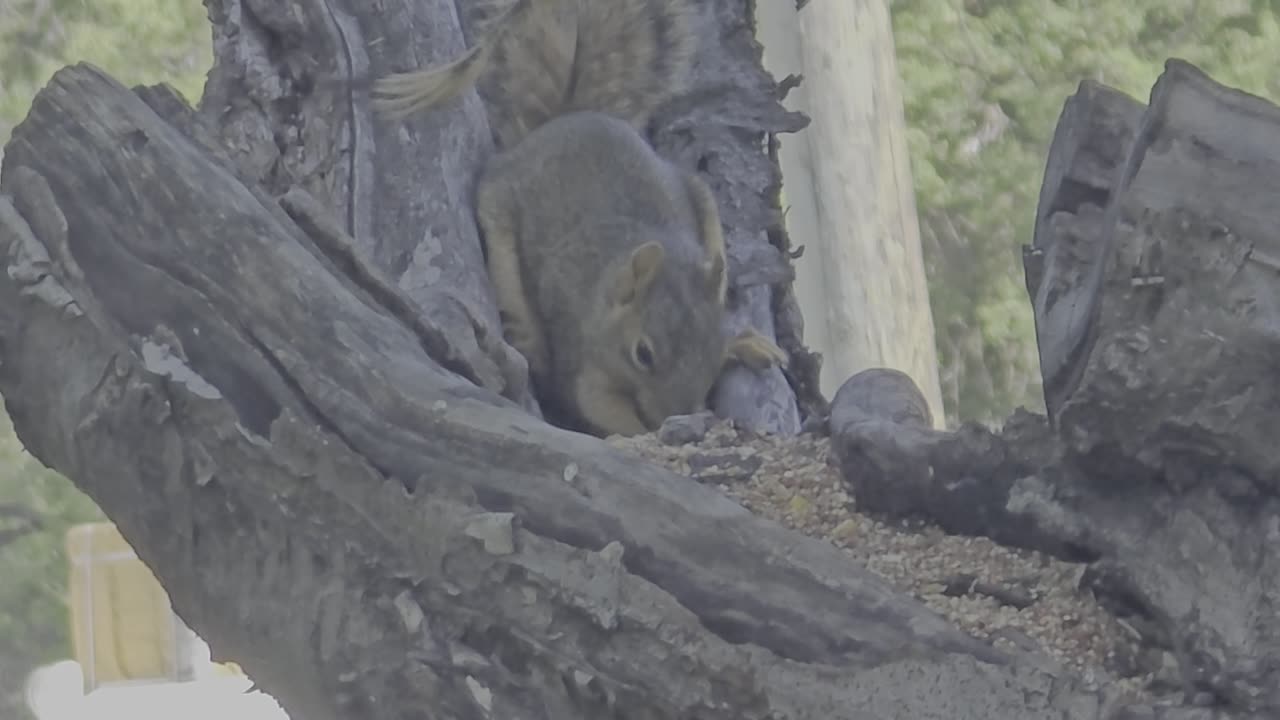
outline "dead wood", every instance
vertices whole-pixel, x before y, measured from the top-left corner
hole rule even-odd
[[[0,229],[10,268],[0,282],[0,389],[24,445],[93,496],[158,575],[181,615],[222,657],[235,658],[296,717],[451,717],[807,718],[1101,718],[1103,699],[1065,678],[964,636],[914,601],[894,594],[832,547],[756,518],[715,491],[622,455],[596,439],[556,430],[444,367],[423,329],[406,319],[394,289],[344,265],[340,230],[303,189],[294,189],[278,203],[237,176],[130,92],[91,67],[59,71],[13,136],[0,180]]]
[[[437,0],[407,4],[391,13],[376,5],[329,0],[207,0],[214,25],[214,63],[199,110],[200,120],[228,151],[242,179],[258,181],[273,196],[299,186],[328,207],[361,255],[407,294],[449,340],[453,351],[488,386],[538,413],[528,389],[525,361],[503,341],[471,209],[475,172],[492,150],[484,106],[477,92],[399,123],[369,113],[370,79],[388,72],[414,69],[456,58],[465,48],[460,24],[472,34],[511,1],[456,3]],[[729,245],[732,298],[727,333],[752,325],[774,336],[798,361],[788,377],[778,368],[762,374],[734,368],[722,377],[711,403],[718,414],[759,430],[796,432],[804,414],[821,410],[816,367],[809,359],[790,289],[791,278],[778,200],[779,170],[762,150],[765,134],[798,130],[806,119],[783,109],[773,93],[773,81],[759,66],[760,49],[745,23],[746,4],[733,0],[702,4],[705,33],[717,38],[699,61],[696,88],[662,115],[653,132],[656,147],[673,161],[702,173],[717,195]]]
[[[1084,81],[1064,105],[1049,151],[1037,210],[1033,244],[1023,252],[1027,289],[1033,305],[1046,406],[1051,417],[1055,416],[1074,377],[1080,348],[1084,343],[1093,300],[1098,296],[1097,278],[1087,273],[1102,252],[1096,239],[1101,238],[1100,217],[1110,201],[1119,167],[1123,163],[1145,106],[1119,91],[1092,81]]]
[[[873,403],[851,388],[848,400],[837,395],[832,415],[835,447],[859,503],[898,516],[923,515],[951,530],[1094,561],[1083,582],[1154,647],[1172,650],[1178,660],[1187,702],[1220,707],[1225,717],[1274,717],[1280,713],[1280,566],[1274,552],[1280,520],[1280,457],[1273,430],[1280,421],[1280,385],[1274,382],[1280,308],[1280,253],[1275,232],[1280,173],[1280,109],[1262,99],[1222,86],[1186,62],[1170,60],[1145,109],[1112,90],[1086,84],[1064,110],[1046,174],[1035,243],[1044,252],[1027,271],[1037,319],[1049,419],[1016,413],[999,433],[971,426],[951,434],[931,433],[892,415],[910,394],[899,389]],[[857,423],[833,424],[847,402],[864,408]]]
[[[477,98],[398,127],[382,126],[365,111],[364,80],[379,71],[446,59],[462,49],[450,2],[428,0],[387,19],[359,4],[210,0],[218,60],[198,112],[161,87],[130,92],[88,66],[59,71],[13,135],[0,176],[0,237],[8,267],[0,282],[0,391],[24,445],[91,494],[161,579],[179,613],[223,657],[237,660],[296,717],[759,718],[1214,718],[1208,709],[1123,708],[1036,656],[1006,654],[963,634],[825,545],[753,516],[718,493],[532,417],[522,361],[500,338],[469,207],[470,178],[487,145]],[[896,477],[908,477],[913,501],[891,511],[938,512],[931,484],[958,477],[976,490],[952,497],[957,531],[1007,532],[1006,540],[1097,556],[1093,584],[1179,654],[1190,700],[1225,703],[1235,717],[1280,711],[1274,612],[1275,457],[1263,445],[1275,400],[1266,379],[1273,280],[1265,275],[1276,109],[1218,86],[1186,66],[1172,63],[1114,176],[1097,238],[1082,255],[1077,310],[1039,326],[1066,339],[1050,424],[1029,419],[997,433],[940,434],[917,427],[911,387],[850,397],[858,413],[831,416],[844,440],[846,475],[868,468],[882,490]],[[787,251],[777,223],[777,170],[758,149],[765,135],[798,126],[759,67],[742,2],[708,3],[727,50],[703,63],[705,97],[671,109],[654,131],[664,154],[707,173],[722,203],[735,266],[735,321],[774,330],[811,377],[725,378],[717,409],[756,427],[794,431],[816,383],[785,282],[765,257]],[[1029,283],[1039,295],[1066,261]],[[1062,176],[1103,177],[1068,162]],[[885,473],[885,458],[916,475]]]
[[[1076,506],[1091,519],[1090,529],[1133,594],[1166,618],[1189,684],[1250,710],[1280,714],[1280,624],[1273,609],[1280,596],[1280,566],[1273,551],[1279,519],[1280,459],[1273,432],[1280,417],[1280,387],[1274,380],[1280,293],[1280,251],[1274,230],[1279,219],[1274,199],[1280,185],[1280,109],[1257,97],[1224,87],[1188,64],[1172,60],[1157,83],[1104,220],[1101,284],[1078,382],[1064,389],[1065,400],[1056,418],[1070,463],[1091,480]]]

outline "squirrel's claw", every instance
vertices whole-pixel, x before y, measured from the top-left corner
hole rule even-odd
[[[730,342],[725,351],[726,360],[733,360],[759,371],[776,365],[785,366],[787,356],[776,344],[753,329],[748,329],[740,334]]]

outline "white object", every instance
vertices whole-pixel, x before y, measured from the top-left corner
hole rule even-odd
[[[153,682],[121,683],[100,687],[85,695],[79,663],[64,661],[36,669],[28,678],[26,692],[28,705],[39,720],[197,720],[289,720],[289,716],[272,697],[259,691],[244,693],[252,684],[248,678],[234,675],[208,678],[187,682]]]

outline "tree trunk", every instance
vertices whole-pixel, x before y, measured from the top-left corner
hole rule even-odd
[[[12,266],[0,286],[4,355],[0,387],[21,438],[34,454],[73,479],[100,504],[163,582],[180,614],[224,657],[237,660],[296,717],[417,717],[428,707],[450,717],[881,717],[890,710],[922,718],[1098,718],[1099,697],[956,632],[920,605],[893,594],[829,545],[792,534],[753,516],[714,491],[623,456],[599,440],[554,429],[442,367],[399,291],[352,271],[344,233],[305,190],[292,189],[278,203],[240,181],[128,91],[89,67],[59,71],[15,134],[0,183],[3,238]]]
[[[483,105],[474,91],[461,100],[394,125],[367,112],[369,79],[392,71],[414,69],[458,57],[464,48],[453,2],[427,0],[388,13],[367,4],[322,0],[293,0],[283,3],[207,0],[214,23],[214,62],[200,107],[201,135],[226,148],[239,176],[276,196],[293,186],[304,188],[334,210],[357,252],[404,291],[449,341],[451,368],[537,412],[528,388],[525,362],[503,340],[470,206],[476,169],[491,150]],[[719,53],[700,58],[697,82],[688,101],[666,112],[655,131],[654,144],[671,159],[691,169],[701,169],[717,195],[729,245],[731,296],[730,331],[750,325],[775,336],[794,361],[788,374],[730,369],[719,382],[712,406],[721,415],[761,431],[796,432],[805,416],[826,410],[817,390],[817,368],[803,344],[801,323],[790,299],[791,276],[776,198],[777,169],[759,149],[766,134],[802,128],[804,117],[784,111],[774,96],[772,80],[758,66],[759,47],[743,32],[743,3],[723,0],[703,6],[708,20],[721,30]],[[480,12],[501,9],[502,1],[466,4],[461,20],[475,22]]]
[[[342,96],[323,77],[360,77],[376,64],[360,48],[387,54],[414,34],[431,39],[437,61],[456,49],[456,33],[430,21],[450,15],[442,4],[385,20],[389,42],[358,42],[357,23],[332,5],[213,5],[219,61],[199,116],[162,88],[130,93],[89,67],[64,70],[41,93],[5,155],[0,221],[10,269],[0,281],[0,388],[26,447],[89,491],[162,580],[177,609],[223,656],[237,660],[298,717],[417,717],[574,717],[1099,718],[1102,700],[1072,680],[963,636],[910,599],[896,596],[834,549],[756,518],[715,492],[622,456],[597,440],[553,429],[517,409],[526,399],[519,364],[497,336],[490,302],[475,283],[477,247],[463,200],[479,134],[471,105],[416,119],[409,131],[375,134],[357,90]],[[762,98],[771,85],[758,69],[720,99],[733,119],[704,127],[695,106],[659,134],[662,148],[725,174],[719,183],[740,277],[750,277],[776,215],[752,202],[776,187],[776,170],[741,149],[792,119]],[[742,58],[755,46],[723,2],[725,35]],[[297,45],[302,37],[317,38],[327,55]],[[738,282],[751,304],[769,296]]]
[[[1035,247],[1028,252],[1028,289],[1035,303],[1051,423],[1017,414],[999,435],[971,426],[956,434],[930,433],[912,422],[910,395],[899,380],[869,401],[876,377],[855,378],[832,402],[837,454],[861,507],[901,515],[925,514],[945,527],[1094,563],[1082,581],[1153,647],[1175,654],[1188,700],[1223,707],[1227,717],[1280,717],[1280,564],[1274,551],[1280,526],[1280,457],[1275,450],[1274,429],[1280,421],[1280,390],[1274,380],[1279,306],[1276,190],[1280,166],[1280,109],[1262,99],[1221,86],[1185,62],[1170,60],[1146,108],[1108,88],[1085,83],[1064,110],[1046,170]]]
[[[478,246],[461,198],[477,157],[457,149],[479,133],[466,103],[380,135],[372,130],[361,90],[322,79],[368,74],[361,47],[380,53],[412,36],[430,37],[441,58],[456,36],[446,4],[419,3],[404,16],[351,18],[334,5],[256,3],[213,5],[219,61],[199,115],[163,87],[131,92],[86,65],[57,72],[12,136],[0,175],[0,242],[8,268],[0,278],[0,391],[24,446],[93,497],[160,580],[178,612],[220,658],[236,660],[296,718],[771,718],[1076,719],[1214,717],[1147,708],[1113,713],[1114,698],[1031,654],[1008,654],[960,633],[915,601],[894,593],[835,548],[755,517],[716,491],[627,456],[597,439],[555,429],[529,415],[520,359],[501,342],[476,262]],[[1277,710],[1274,641],[1274,476],[1248,451],[1228,471],[1210,462],[1214,450],[1237,449],[1262,431],[1218,425],[1237,436],[1166,434],[1140,412],[1209,422],[1200,409],[1113,382],[1120,365],[1092,359],[1057,419],[1071,441],[1040,471],[1013,483],[1027,516],[1102,557],[1120,587],[1147,604],[1182,653],[1189,688],[1249,709]],[[1262,141],[1272,108],[1244,102],[1182,68],[1165,79],[1136,143],[1147,155],[1114,196],[1128,214],[1178,212],[1155,191],[1165,174],[1176,189],[1192,168],[1172,162],[1190,147],[1220,185],[1241,177],[1243,200],[1206,192],[1184,206],[1235,221],[1239,234],[1191,244],[1203,221],[1159,224],[1172,247],[1243,258],[1238,243],[1264,237],[1260,200],[1272,159]],[[737,3],[716,4],[731,52],[707,76],[745,66],[711,111],[696,103],[673,115],[658,136],[665,151],[718,172],[737,258],[743,308],[767,301],[779,319],[792,314],[764,289],[783,268],[773,214],[746,200],[776,189],[776,178],[741,148],[792,120],[771,99]],[[1153,337],[1197,342],[1196,327],[1175,324],[1175,311],[1234,341],[1231,374],[1197,397],[1240,422],[1274,420],[1254,401],[1221,396],[1261,369],[1264,305],[1225,304],[1194,315],[1187,295],[1172,294],[1164,305],[1102,303],[1095,355],[1142,322]],[[890,380],[883,391],[847,394],[862,412],[832,416],[847,430],[919,422],[923,395]],[[1185,263],[1167,253],[1165,275],[1205,293],[1217,287],[1261,297],[1266,286],[1250,270],[1213,262]],[[1189,372],[1207,372],[1203,357],[1122,357],[1189,398]],[[1164,451],[1118,467],[1144,471],[1131,479],[1081,471],[1127,457],[1140,440]],[[1140,420],[1122,431],[1100,391],[1110,389]],[[1125,265],[1110,265],[1105,293],[1133,293]],[[764,384],[765,417],[786,420],[789,406]],[[374,178],[373,161],[395,172],[430,168],[400,184]],[[384,221],[384,196],[403,191],[403,221]],[[1086,421],[1091,408],[1115,443],[1098,445]],[[413,204],[418,181],[437,216]],[[1055,483],[1060,492],[1027,499],[1029,489]],[[384,22],[387,42],[358,40]],[[1204,472],[1191,487],[1174,463]],[[1196,118],[1216,106],[1221,130]]]
[[[889,12],[883,0],[810,3],[798,11],[792,2],[757,2],[758,33],[765,46],[766,64],[777,77],[795,74],[804,78],[786,94],[790,105],[813,118],[802,134],[780,138],[778,154],[784,174],[783,190],[788,206],[786,221],[792,239],[806,250],[796,261],[796,292],[806,323],[807,340],[823,357],[821,384],[828,397],[851,375],[869,368],[890,367],[906,372],[922,390],[937,428],[945,425],[934,331],[923,260]]]

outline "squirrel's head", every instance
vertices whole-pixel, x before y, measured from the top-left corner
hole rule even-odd
[[[707,259],[670,258],[659,241],[648,241],[637,247],[630,255],[609,269],[601,280],[601,302],[585,335],[590,339],[574,394],[582,419],[598,433],[631,435],[656,430],[666,417],[701,411],[722,367],[727,343],[722,331],[727,279],[723,252],[712,252]]]

